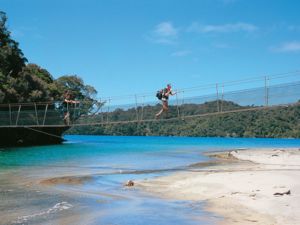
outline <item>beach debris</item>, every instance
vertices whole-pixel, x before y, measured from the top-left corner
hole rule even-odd
[[[236,159],[236,157],[234,155],[235,152],[237,155],[238,151],[234,150],[232,152],[231,150],[228,154],[228,158]]]
[[[247,221],[255,223],[259,221],[258,220],[248,219],[244,219]]]
[[[285,192],[277,192],[272,195],[276,196],[289,195],[291,194],[291,191],[289,190]]]
[[[273,154],[272,157],[276,157],[274,156],[278,157],[278,155],[277,154]]]
[[[128,180],[125,184],[125,186],[131,187],[134,186],[134,182],[132,180]]]

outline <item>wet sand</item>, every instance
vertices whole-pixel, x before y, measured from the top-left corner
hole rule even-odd
[[[180,200],[203,201],[207,203],[206,209],[223,217],[221,224],[232,225],[230,224],[245,225],[251,224],[268,225],[300,225],[300,149],[283,149],[262,149],[240,150],[222,152],[206,153],[215,160],[206,164],[192,164],[190,168],[183,172],[178,172],[169,176],[149,180],[145,180],[137,182],[137,186],[148,192],[152,193],[161,197]]]
[[[62,185],[60,184],[69,185],[77,185],[84,184],[84,183],[89,181],[92,180],[92,176],[77,176],[79,177],[73,176],[65,176],[63,177],[58,177],[41,180],[39,183],[43,185]]]

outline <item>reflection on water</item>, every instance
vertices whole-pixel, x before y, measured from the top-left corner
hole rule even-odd
[[[213,224],[221,218],[203,211],[203,203],[198,202],[176,201],[160,199],[142,192],[134,188],[126,188],[122,185],[128,180],[138,180],[149,179],[181,170],[187,170],[189,165],[209,160],[200,153],[204,151],[250,147],[299,147],[300,140],[274,139],[241,139],[211,138],[141,137],[108,137],[86,136],[67,136],[68,142],[62,145],[8,149],[0,149],[0,224],[152,224]]]

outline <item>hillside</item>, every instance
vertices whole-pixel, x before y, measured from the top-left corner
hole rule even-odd
[[[214,136],[223,137],[259,137],[300,138],[300,106],[285,107],[263,110],[254,110],[250,111],[216,115],[211,115],[182,120],[181,119],[169,121],[163,119],[158,122],[135,123],[108,125],[73,127],[68,134],[114,135],[159,136],[193,136],[210,137]],[[127,110],[118,109],[110,113],[106,113],[87,119],[83,119],[79,122],[100,122],[104,120],[113,121],[122,121],[135,119],[137,114],[135,108],[131,108]],[[189,115],[195,115],[216,112],[218,105],[220,108],[220,102],[213,101],[202,104],[189,104],[180,106],[180,113],[181,117]],[[144,110],[143,119],[153,119],[156,112],[160,109],[160,105],[154,106],[145,106]],[[232,102],[222,101],[223,110],[230,110],[248,108],[253,108],[253,106],[240,106]],[[170,110],[168,118],[172,118],[177,117],[178,110],[174,105]],[[143,109],[139,108],[139,112]]]

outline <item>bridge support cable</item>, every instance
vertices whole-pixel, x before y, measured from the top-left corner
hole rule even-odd
[[[62,137],[57,135],[52,134],[47,132],[36,129],[35,129],[31,127],[24,126],[23,128],[34,131],[40,133],[41,133],[48,136],[54,137],[60,139],[62,139]]]
[[[238,113],[254,111],[268,110],[271,109],[286,108],[292,106],[299,106],[300,102],[291,104],[286,104],[271,106],[263,106],[250,108],[246,108],[234,110],[230,110],[221,112],[213,112],[201,114],[189,115],[185,115],[184,119],[189,119],[205,117],[212,116],[224,115],[234,113]],[[178,121],[179,119],[178,117],[174,117],[172,118],[168,118],[159,120],[155,119],[148,119],[140,120],[116,121],[112,121],[108,123],[107,122],[101,123],[102,122],[88,123],[83,123],[73,124],[72,127],[88,126],[111,125],[120,125],[134,123],[140,122],[138,123],[158,122],[156,123],[163,122]]]

